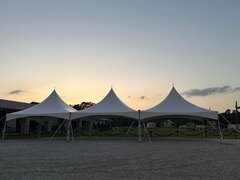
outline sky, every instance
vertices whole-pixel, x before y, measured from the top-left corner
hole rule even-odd
[[[112,86],[115,91],[122,101],[132,108],[144,110],[152,107],[160,102],[167,96],[173,85],[183,96],[188,101],[204,108],[215,110],[222,112],[228,109],[234,109],[235,101],[240,102],[240,83],[239,79],[240,57],[240,0],[234,0],[130,0],[40,0],[0,0],[0,98],[26,102],[36,101],[41,102],[55,89],[67,104],[77,104],[83,101],[99,102],[108,92]]]

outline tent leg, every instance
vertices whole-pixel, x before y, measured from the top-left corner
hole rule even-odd
[[[228,122],[231,127],[239,133],[240,133],[240,131],[229,122],[223,115],[219,114],[221,116],[222,116],[225,121]]]
[[[205,138],[206,137],[205,132],[205,127],[204,120],[202,120],[203,131],[202,129],[203,133],[203,138]]]
[[[151,143],[151,139],[148,132],[144,122],[142,120],[142,122],[145,132],[146,133],[150,143]]]
[[[99,128],[94,120],[94,124],[99,131]]]
[[[67,129],[67,139],[65,140],[69,141],[70,137],[70,133],[71,123],[71,111],[69,114],[68,124]]]
[[[41,124],[40,122],[39,131],[39,136],[38,136],[40,139],[41,135]]]
[[[2,141],[3,141],[5,137],[5,133],[7,122],[5,119],[4,128],[2,134]]]
[[[92,131],[93,125],[93,121],[90,121],[90,125],[89,134],[90,138],[92,138]]]
[[[71,129],[72,137],[72,141],[74,141],[73,131],[72,124],[71,122]]]
[[[6,116],[5,114],[0,120],[0,123]]]
[[[223,137],[220,125],[219,117],[218,119],[218,125],[220,136],[221,143],[223,143]]]
[[[222,144],[223,142],[223,137],[220,127],[219,119],[218,122],[218,129],[215,127],[214,126],[211,122],[207,120],[210,125],[220,134],[220,139]]]
[[[67,139],[65,140],[69,141],[70,137],[70,132],[71,124],[71,120],[68,120],[68,124],[67,133]]]
[[[51,137],[49,141],[50,143],[53,138],[63,125],[65,123],[66,119],[64,119],[64,120],[58,128],[54,133],[52,137]]]
[[[142,141],[141,134],[141,121],[140,114],[140,110],[137,112],[139,113],[138,124],[138,132],[139,136],[138,141],[141,142]]]
[[[127,131],[126,134],[127,136],[128,134],[132,128],[133,125],[135,120],[134,119],[131,125]]]

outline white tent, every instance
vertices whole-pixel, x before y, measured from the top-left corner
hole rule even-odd
[[[103,100],[89,108],[72,113],[71,118],[72,120],[84,117],[90,116],[94,116],[98,115],[100,116],[102,115],[107,116],[111,115],[118,116],[130,117],[131,118],[138,119],[138,112],[130,108],[121,101],[115,93],[112,88],[111,89],[108,94],[107,94]]]
[[[33,117],[52,117],[59,118],[67,120],[69,120],[72,112],[76,112],[78,110],[76,110],[65,103],[59,96],[55,90],[43,101],[43,102],[27,109],[20,111],[8,114],[7,114],[3,132],[2,139],[3,141],[6,125],[6,124],[8,121],[20,118]],[[68,133],[67,139],[69,139],[70,127],[70,123],[68,123]],[[65,122],[64,120],[62,124]]]
[[[215,120],[218,120],[218,112],[216,111],[211,111],[197,106],[189,102],[182,97],[177,91],[174,87],[172,89],[166,98],[160,103],[152,108],[149,109],[141,112],[141,118],[143,119],[150,118],[158,116],[186,116],[203,118],[207,118]]]
[[[53,117],[65,119],[69,119],[70,112],[76,112],[76,110],[65,103],[59,96],[55,90],[43,101],[43,102],[32,107],[24,110],[8,114],[7,113],[6,120],[7,121],[8,121],[19,118],[32,117],[37,117],[41,116],[46,117]]]
[[[91,107],[84,110],[81,110],[77,112],[72,113],[71,118],[71,120],[77,119],[89,116],[120,116],[127,117],[135,119],[138,119],[139,139],[139,143],[141,140],[141,126],[140,111],[137,111],[130,108],[121,101],[115,93],[113,89],[111,87],[111,90],[109,92],[102,101]],[[144,124],[143,123],[146,133],[147,131],[147,130]]]

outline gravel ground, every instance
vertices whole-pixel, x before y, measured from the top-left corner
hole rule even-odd
[[[147,142],[138,143],[136,140],[96,140],[78,140],[74,142],[67,142],[63,140],[56,140],[50,143],[46,140],[11,140],[0,142],[0,179],[172,179],[229,179],[240,179],[240,141],[228,140],[223,144],[216,140],[178,139],[162,139],[156,140],[151,143]]]

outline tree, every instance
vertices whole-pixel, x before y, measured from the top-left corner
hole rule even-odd
[[[231,114],[231,110],[229,109],[228,108],[225,112],[225,114],[229,114],[227,115]]]
[[[90,107],[94,105],[96,103],[88,102],[82,102],[81,104],[77,104],[72,107],[75,108],[77,110],[82,110]]]

